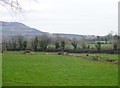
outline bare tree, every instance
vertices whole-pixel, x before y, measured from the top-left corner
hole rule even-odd
[[[65,45],[66,45],[64,40],[62,40],[61,43],[61,49],[64,50],[65,49]]]
[[[57,35],[54,40],[54,44],[56,49],[64,49],[66,44],[68,44],[70,40],[68,39],[69,38],[61,37]]]
[[[55,48],[58,49],[60,48],[60,42],[59,41],[55,41]]]
[[[97,42],[97,44],[95,44],[96,50],[97,48],[98,53],[100,53],[101,47],[101,42]]]
[[[32,42],[31,46],[32,44],[32,47],[33,51],[37,51],[38,43],[38,37],[36,36]]]
[[[51,39],[48,35],[44,34],[40,36],[39,39],[39,45],[40,49],[45,50],[46,50],[51,41]]]
[[[22,10],[22,8],[18,0],[0,0],[0,5],[1,5],[8,8],[9,9],[14,13],[19,12],[23,11]]]
[[[88,39],[85,38],[87,37],[83,36],[81,40],[80,38],[80,42],[82,49],[89,49],[90,47],[90,40]]]
[[[21,5],[20,0],[0,0],[0,5],[1,5],[9,10],[13,11],[11,12],[14,13],[21,13],[23,10],[24,9]],[[37,3],[37,0],[33,0],[36,1]],[[23,0],[22,2],[24,2]],[[28,0],[28,1],[29,1],[30,0]]]
[[[73,38],[71,42],[71,45],[75,48],[73,49],[77,49],[78,41],[76,38]]]
[[[26,50],[27,46],[27,41],[25,39],[23,42],[23,50]]]

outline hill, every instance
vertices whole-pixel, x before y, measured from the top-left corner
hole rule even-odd
[[[4,37],[10,36],[21,35],[28,37],[30,37],[44,34],[45,32],[40,31],[34,28],[32,28],[28,26],[24,25],[26,24],[15,22],[4,22],[0,21],[0,23],[2,23],[2,26],[1,24],[2,27],[0,27],[1,28],[2,28],[2,34]]]
[[[20,35],[30,38],[34,36],[38,36],[44,34],[50,35],[52,37],[58,36],[70,38],[80,38],[84,37],[88,39],[94,39],[97,37],[93,35],[85,35],[71,34],[57,33],[53,33],[53,34],[46,32],[40,31],[40,28],[39,30],[34,28],[32,28],[22,23],[16,22],[6,22],[0,21],[0,24],[3,24],[1,25],[0,26],[1,30],[2,28],[2,36],[4,37],[8,37],[18,35]]]

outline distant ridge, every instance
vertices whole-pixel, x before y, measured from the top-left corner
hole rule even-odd
[[[28,26],[25,25],[25,24],[17,22],[8,22],[0,21],[0,24],[3,24],[1,25],[0,26],[1,29],[2,27],[2,33],[3,37],[7,37],[11,36],[20,35],[30,38],[34,36],[38,36],[44,34],[48,35],[52,37],[61,36],[61,37],[74,38],[80,38],[84,36],[85,37],[88,39],[94,39],[97,37],[93,35],[85,35],[71,34],[57,33],[53,33],[53,34],[46,32],[41,31],[34,28],[32,28]]]
[[[59,33],[53,33],[53,35],[65,37],[72,38],[80,38],[84,37],[88,39],[95,39],[97,37],[94,35],[84,35],[72,34]]]
[[[0,28],[2,28],[2,35],[5,36],[11,36],[18,35],[29,36],[27,37],[32,36],[30,37],[34,36],[44,34],[45,32],[40,31],[34,28],[32,28],[23,24],[24,23],[12,22],[4,22],[0,21],[2,24],[3,25],[0,25],[1,26],[3,27],[1,27]]]

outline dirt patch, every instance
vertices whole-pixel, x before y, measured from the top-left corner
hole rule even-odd
[[[101,61],[108,62],[114,64],[120,64],[120,61],[109,58],[104,58],[97,56],[91,56],[87,55],[85,56],[77,56],[76,57],[84,58],[87,59],[97,61]],[[76,55],[72,55],[68,54],[71,56],[75,56]]]
[[[97,61],[102,61],[102,59],[98,57],[94,56],[77,56],[79,57],[87,59],[89,59]]]
[[[103,61],[115,64],[120,64],[120,62],[117,60],[116,60],[109,58],[103,58],[96,56],[78,56],[86,59],[90,59],[96,61]]]
[[[115,62],[111,62],[114,64],[120,64],[120,61],[113,61]]]

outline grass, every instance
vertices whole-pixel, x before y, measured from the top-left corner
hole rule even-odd
[[[0,52],[0,87],[2,87],[2,54]]]
[[[57,55],[53,53],[33,53],[33,55],[25,54],[21,54],[21,52],[7,52],[3,53],[3,86],[117,86],[118,84],[118,65],[114,64],[110,64],[102,62],[93,61],[75,57],[73,56],[69,56]]]

